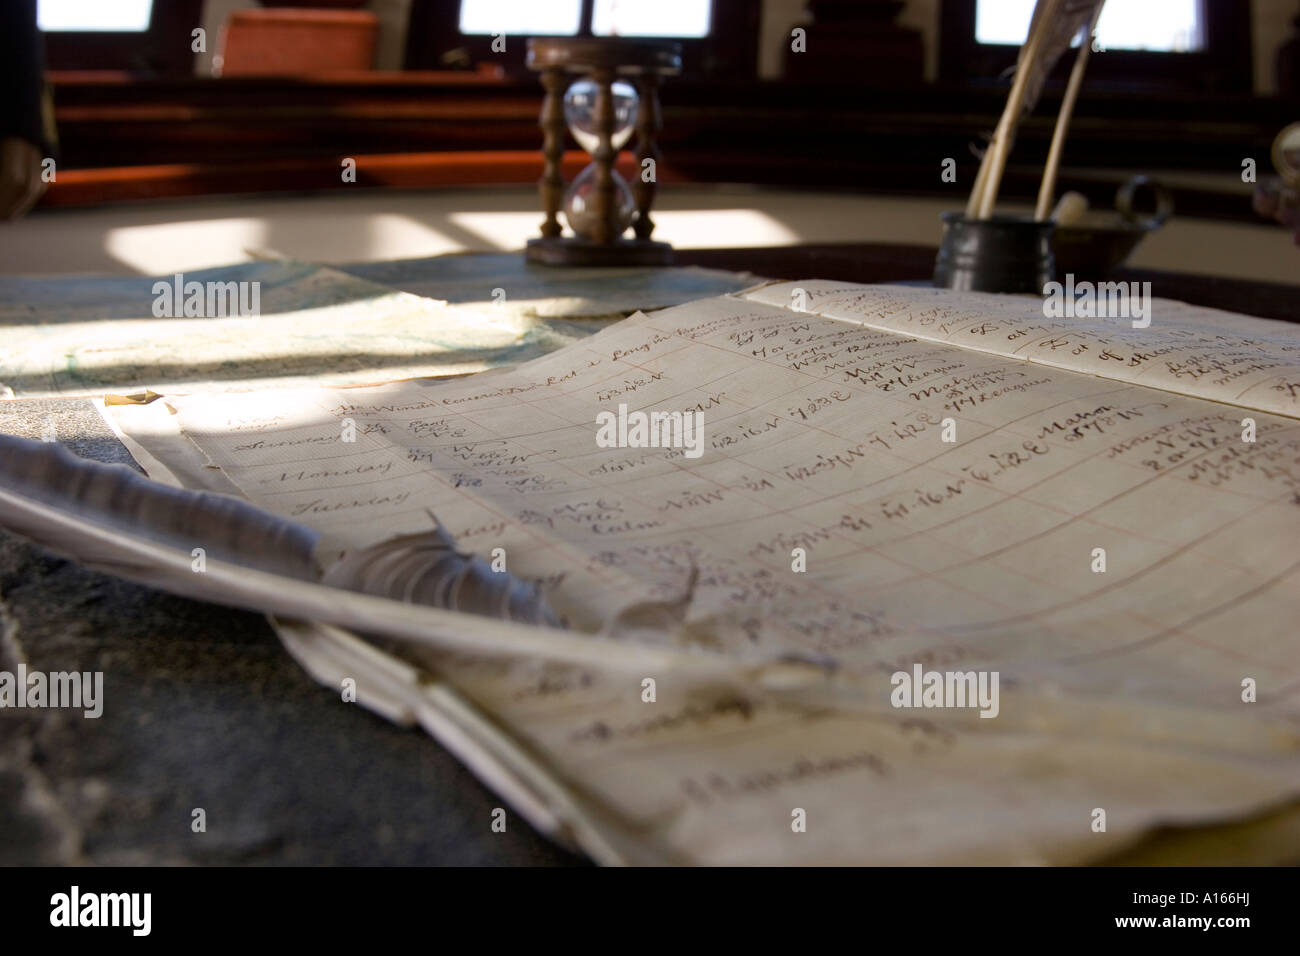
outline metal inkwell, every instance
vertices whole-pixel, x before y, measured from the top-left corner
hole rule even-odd
[[[1028,294],[1040,294],[1046,283],[1072,272],[1077,278],[1099,278],[1121,265],[1148,233],[1160,228],[1173,213],[1173,197],[1165,186],[1145,176],[1135,176],[1117,191],[1114,212],[1090,211],[1086,199],[1078,193],[1066,193],[1048,219],[1034,219],[1010,215],[976,219],[955,212],[944,214],[945,234],[936,262],[934,281],[936,286],[962,290]],[[1149,212],[1140,211],[1143,206],[1154,206]]]

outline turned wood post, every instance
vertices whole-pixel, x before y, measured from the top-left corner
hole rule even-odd
[[[540,228],[544,237],[559,237],[562,231],[558,217],[564,190],[562,163],[565,134],[565,124],[562,99],[565,82],[565,72],[561,67],[543,69],[541,79],[545,92],[539,125],[544,133],[543,149],[544,163],[543,175],[539,182],[539,190],[546,219]]]
[[[611,69],[601,68],[593,71],[591,75],[597,87],[594,115],[598,145],[593,155],[596,165],[595,189],[592,197],[596,219],[593,240],[599,243],[609,243],[616,237],[615,218],[615,187],[613,177],[613,167],[616,154],[612,142],[615,124],[615,116],[612,86],[615,74]]]
[[[659,77],[652,72],[640,75],[638,86],[639,101],[636,122],[637,145],[636,149],[637,167],[634,173],[636,180],[633,186],[638,216],[634,225],[635,235],[641,239],[649,239],[654,229],[654,224],[649,214],[656,193],[659,161],[661,157],[657,142],[657,136],[662,127],[661,109],[658,95]],[[644,162],[647,158],[653,161],[653,177],[647,181]]]

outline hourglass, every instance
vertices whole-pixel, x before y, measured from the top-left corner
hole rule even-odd
[[[658,86],[660,77],[680,72],[680,45],[674,42],[579,37],[575,38],[535,38],[528,40],[527,66],[540,72],[545,93],[540,122],[543,133],[544,172],[539,187],[545,214],[541,237],[528,241],[526,256],[534,262],[570,265],[662,265],[672,261],[671,245],[650,239],[655,225],[649,216],[655,193],[659,153],[656,137],[661,125]],[[578,144],[593,160],[566,188],[561,172],[566,125]],[[614,167],[619,151],[634,134],[637,165],[630,185]],[[563,234],[561,214],[572,234]],[[566,80],[573,74],[580,76],[565,89]]]

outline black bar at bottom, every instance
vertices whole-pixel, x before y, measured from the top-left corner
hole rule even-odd
[[[651,941],[670,946],[710,938],[733,944],[751,938],[769,945],[790,933],[819,938],[832,931],[872,944],[887,940],[924,944],[1005,940],[1048,942],[1085,939],[1208,940],[1227,945],[1294,929],[1295,870],[1226,868],[753,870],[524,871],[511,870],[216,868],[107,868],[23,869],[0,869],[5,948],[24,941],[129,944],[145,939],[209,946],[283,940],[297,947],[319,943],[335,948],[351,941],[380,945],[498,947],[507,936],[549,948],[600,940],[617,945]]]

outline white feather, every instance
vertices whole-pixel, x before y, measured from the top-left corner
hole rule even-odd
[[[0,526],[95,569],[185,596],[302,620],[327,623],[362,634],[382,635],[416,646],[477,656],[522,657],[632,673],[674,674],[703,682],[742,683],[782,678],[792,670],[807,669],[809,679],[825,673],[818,665],[785,661],[747,662],[716,653],[653,645],[636,639],[635,621],[616,618],[602,635],[591,635],[402,601],[323,584],[313,551],[317,536],[312,530],[225,495],[183,490],[153,482],[122,466],[108,466],[77,458],[60,446],[0,434]],[[204,570],[195,570],[194,547],[205,548]],[[642,616],[645,605],[633,607]]]
[[[1095,24],[1105,0],[1037,0],[1026,40],[1020,51],[1011,90],[1003,113],[983,158],[967,208],[968,217],[985,219],[991,215],[1018,124],[1035,106],[1054,66],[1085,26]]]

